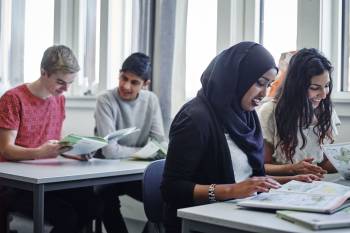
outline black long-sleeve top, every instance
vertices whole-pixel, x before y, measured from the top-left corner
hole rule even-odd
[[[222,125],[221,125],[207,102],[200,97],[196,97],[191,101],[184,105],[177,115],[172,123],[169,135],[170,140],[161,189],[165,203],[164,220],[167,232],[180,232],[180,221],[176,217],[176,209],[195,205],[193,198],[193,191],[196,184],[216,184],[235,183],[235,181],[230,154]]]

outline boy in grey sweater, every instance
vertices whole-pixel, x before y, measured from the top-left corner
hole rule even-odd
[[[147,144],[148,140],[152,138],[160,142],[165,141],[164,131],[159,102],[157,96],[153,93],[143,89],[150,84],[150,73],[151,69],[150,58],[142,53],[134,53],[125,60],[119,73],[119,87],[108,91],[98,97],[95,113],[96,135],[100,136],[104,136],[116,130],[132,127],[138,127],[140,131],[133,133],[118,141],[112,143],[101,150],[99,156],[110,159],[127,158]],[[142,184],[140,181],[119,184],[102,188],[101,193],[107,207],[102,217],[106,229],[108,233],[117,232],[128,232],[120,211],[119,195],[127,194],[139,200],[142,200]],[[113,204],[117,202],[117,206]]]
[[[125,60],[119,75],[119,87],[108,91],[98,97],[95,113],[96,131],[97,136],[104,136],[116,130],[132,127],[136,127],[141,130],[132,134],[103,148],[102,153],[103,157],[110,159],[116,159],[129,157],[145,145],[150,138],[153,138],[160,142],[164,141],[164,131],[159,102],[157,97],[154,93],[142,89],[150,84],[150,64],[149,57],[141,53],[134,53]]]

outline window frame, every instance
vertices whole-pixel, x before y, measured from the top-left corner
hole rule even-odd
[[[333,80],[333,84],[332,99],[336,106],[340,106],[345,107],[344,103],[350,103],[350,92],[343,91],[344,89],[344,84],[343,80],[346,76],[346,70],[344,70],[344,64],[345,62],[344,57],[347,54],[343,52],[345,43],[344,39],[343,10],[343,0],[335,0],[333,1],[323,1],[321,6],[322,14],[321,30],[320,49],[331,61],[334,68],[332,76]],[[350,116],[350,111],[346,115]],[[328,20],[329,24],[326,24]],[[341,112],[345,112],[342,109]]]
[[[135,29],[127,27],[134,24],[129,19],[129,25],[123,25],[126,21],[122,18],[127,14],[128,18],[132,20],[135,13],[133,3],[128,0],[117,1],[109,0],[100,1],[102,8],[96,7],[97,2],[94,0],[54,0],[54,19],[53,32],[54,34],[52,44],[63,44],[69,46],[75,54],[81,67],[81,69],[75,82],[69,90],[67,94],[68,100],[71,96],[75,99],[84,97],[83,93],[92,88],[97,79],[96,77],[100,77],[94,95],[108,88],[116,86],[115,78],[118,73],[118,69],[123,61],[137,46],[134,41],[127,42],[126,40],[132,38]],[[0,69],[0,76],[4,82],[8,81],[10,88],[23,82],[24,65],[22,57],[24,53],[24,21],[25,1],[21,0],[2,0],[0,6],[1,12],[0,17],[1,21],[0,30],[1,42],[0,46],[2,62]],[[90,83],[85,90],[80,90],[83,83],[86,83],[86,76]],[[118,10],[119,15],[116,18],[116,12],[112,12],[111,6]],[[96,19],[100,15],[100,25],[96,25]],[[98,40],[97,35],[101,35],[102,39]],[[11,41],[11,45],[7,45],[7,41]],[[130,12],[126,13],[126,6]],[[9,30],[5,27],[9,23]],[[122,39],[119,35],[125,35]],[[126,46],[122,43],[128,42]]]
[[[11,1],[7,0],[1,0],[0,3],[0,60],[2,61],[0,65],[0,79],[1,91],[0,96],[2,92],[6,90],[9,85],[9,80],[7,79],[9,70],[9,43],[11,36],[11,29],[10,25],[11,17]]]
[[[349,77],[349,47],[350,45],[346,42],[350,40],[349,32],[350,34],[349,28],[350,24],[349,19],[350,21],[350,12],[349,14],[350,5],[349,1],[345,0],[342,0],[342,17],[341,15],[342,21],[342,35],[341,48],[342,46],[341,53],[341,68],[342,66],[341,73],[341,77],[340,92],[344,92],[345,87],[349,87],[350,83],[348,78],[345,77]]]

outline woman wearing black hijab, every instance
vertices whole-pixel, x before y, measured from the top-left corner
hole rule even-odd
[[[279,188],[279,183],[269,177],[265,177],[263,149],[263,141],[260,124],[256,113],[254,109],[266,94],[266,89],[275,78],[277,70],[274,60],[270,53],[261,45],[253,42],[242,42],[217,55],[204,72],[201,78],[202,88],[194,99],[184,105],[178,113],[172,123],[169,135],[170,140],[161,189],[165,203],[164,222],[167,233],[179,233],[181,229],[181,222],[176,216],[176,209],[217,200],[226,200],[236,198],[242,198],[250,196],[257,192],[266,192],[271,188]]]

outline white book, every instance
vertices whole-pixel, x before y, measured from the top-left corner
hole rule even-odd
[[[276,212],[276,216],[280,218],[291,222],[297,224],[307,227],[313,230],[329,229],[332,228],[350,227],[350,206],[332,214],[310,213],[297,211],[280,210]]]
[[[121,129],[110,133],[103,138],[109,143],[112,141],[117,141],[125,137],[126,136],[140,131],[140,129],[135,127],[128,127],[130,128]]]
[[[134,153],[131,157],[135,159],[144,160],[154,160],[161,159],[165,158],[165,157],[167,153],[167,145],[165,145],[165,142],[161,143],[155,140],[150,140],[145,146],[138,151]]]
[[[322,148],[324,152],[328,159],[341,175],[346,179],[350,179],[350,142],[346,143],[342,143],[334,144],[323,145]]]
[[[92,136],[82,136],[75,134],[70,134],[63,138],[59,143],[66,147],[71,148],[67,151],[65,151],[62,155],[66,157],[73,158],[80,160],[86,160],[86,158],[81,159],[81,158],[75,156],[83,156],[90,153],[94,152],[110,143],[115,140],[118,140],[126,136],[141,130],[135,127],[131,127],[129,128],[121,129],[113,132],[109,134],[104,137]]]
[[[255,196],[239,200],[237,203],[239,206],[257,208],[281,210],[285,209],[288,210],[293,210],[324,213],[332,213],[349,205],[346,201],[350,196],[350,187],[334,183],[322,181],[315,181],[311,183],[307,183],[293,180],[283,185],[278,189],[272,189],[267,193],[261,193]]]

